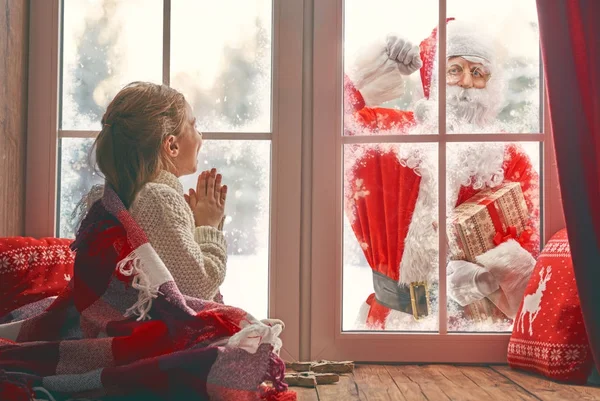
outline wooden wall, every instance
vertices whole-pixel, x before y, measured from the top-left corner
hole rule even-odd
[[[29,18],[29,0],[0,0],[0,237],[7,236],[24,235],[25,176],[27,111],[27,97]]]

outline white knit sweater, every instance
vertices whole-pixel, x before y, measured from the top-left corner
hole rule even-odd
[[[215,228],[207,226],[195,227],[193,213],[183,197],[183,188],[177,177],[163,169],[154,181],[144,185],[137,195],[129,210],[133,218],[145,232],[149,241],[173,276],[181,292],[186,295],[209,300],[213,300],[225,278],[227,255],[227,246],[222,232]]]

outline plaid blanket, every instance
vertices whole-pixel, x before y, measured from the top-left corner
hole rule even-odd
[[[167,268],[150,245],[143,230],[136,224],[114,191],[107,187],[102,199],[94,204],[83,221],[72,248],[76,253],[73,278],[65,290],[43,311],[30,307],[37,314],[30,316],[21,312],[21,319],[0,325],[0,400],[32,400],[37,391],[48,392],[57,399],[80,397],[93,398],[121,397],[149,400],[296,400],[295,393],[287,391],[284,381],[285,366],[279,357],[281,325],[267,326],[240,309],[184,296],[179,290]],[[272,382],[272,386],[265,386],[264,381]]]

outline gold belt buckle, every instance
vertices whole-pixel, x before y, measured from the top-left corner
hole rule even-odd
[[[423,281],[421,282],[411,282],[409,287],[412,309],[413,317],[417,320],[424,316],[428,316],[430,311],[429,304],[429,294],[428,289],[427,282]],[[418,300],[419,296],[424,293],[426,301],[425,306],[425,311],[420,311],[418,308],[419,304]]]

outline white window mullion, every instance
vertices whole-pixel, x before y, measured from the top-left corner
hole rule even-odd
[[[443,135],[439,137],[437,135],[421,134],[409,135],[367,135],[345,136],[342,137],[343,144],[357,144],[398,143],[439,143],[443,140],[445,143],[468,142],[473,142],[474,134],[459,134]],[[532,142],[543,141],[545,137],[544,133],[522,134],[502,134],[484,133],[482,134],[476,134],[476,142],[525,142],[530,141]]]
[[[163,15],[163,66],[162,64],[163,72],[163,85],[170,85],[170,76],[171,44],[171,0],[164,0]]]
[[[269,133],[262,133],[246,132],[242,133],[228,132],[204,132],[202,133],[204,141],[205,140],[271,140],[273,134]],[[58,138],[95,138],[100,132],[91,130],[87,131],[83,130],[58,130]]]
[[[445,71],[446,67],[446,0],[439,0],[438,45],[438,75],[440,84],[438,89],[439,93],[438,102],[439,111],[438,116],[439,141],[438,146],[438,243],[439,277],[439,296],[438,300],[439,310],[439,334],[443,335],[447,334],[447,297],[446,274],[447,245],[446,234],[446,141],[447,137],[446,126],[446,75]]]
[[[299,360],[300,328],[300,290],[299,279],[300,275],[301,207],[302,113],[303,17],[303,1],[273,1],[273,52],[272,105],[271,204],[269,276],[269,316],[285,320],[286,328],[282,334],[283,343],[282,357],[287,360]],[[246,133],[237,135],[245,138]]]

